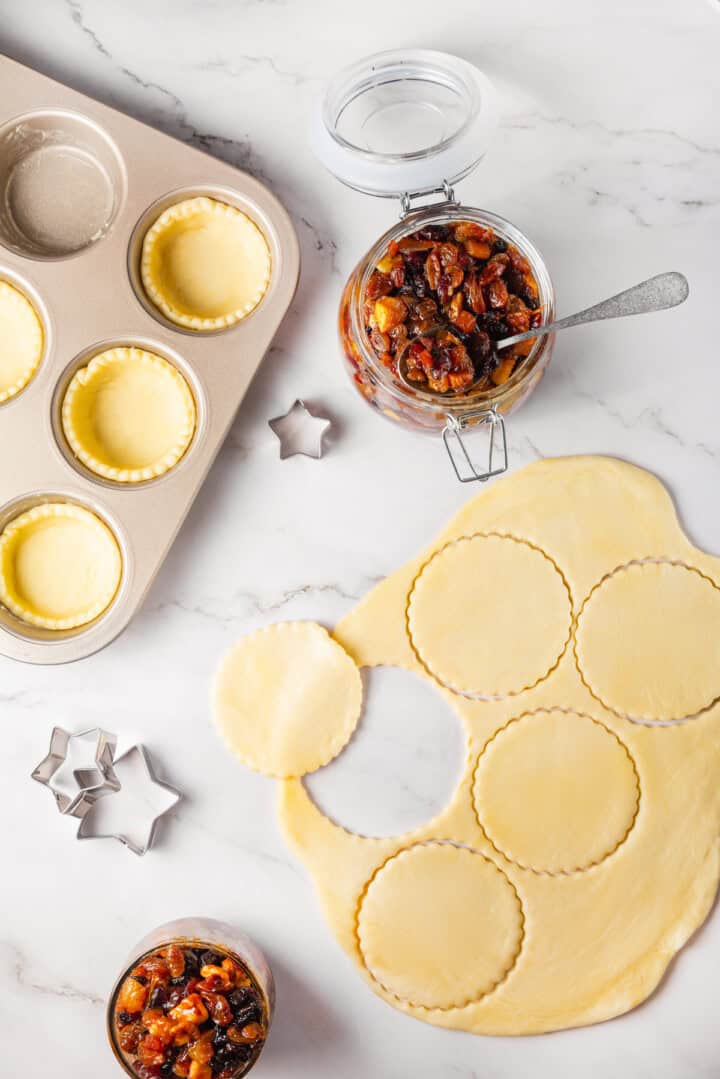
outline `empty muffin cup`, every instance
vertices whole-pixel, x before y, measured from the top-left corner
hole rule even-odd
[[[73,112],[62,110],[39,110],[11,120],[0,128],[0,241],[23,256],[54,259],[70,256],[89,247],[107,233],[116,215],[124,194],[124,171],[119,154],[112,141],[94,121]]]
[[[114,347],[95,355],[88,364],[75,372],[65,391],[61,409],[61,423],[64,436],[74,456],[93,474],[116,483],[131,484],[156,478],[169,472],[185,454],[194,436],[197,421],[195,400],[186,379],[174,365],[160,355],[137,347]]]
[[[33,378],[42,360],[45,338],[42,321],[35,308],[26,295],[8,281],[0,279],[0,404],[15,396],[23,390]]]
[[[23,623],[33,626],[56,631],[74,629],[94,621],[110,606],[120,586],[123,564],[118,542],[109,527],[93,512],[73,502],[50,502],[39,504],[10,520],[0,535],[0,602]]]
[[[236,207],[209,197],[201,196],[183,200],[168,207],[157,219],[144,236],[140,262],[140,273],[144,290],[151,303],[173,324],[198,332],[214,332],[234,325],[252,312],[263,298],[269,285],[272,267],[270,249],[263,233],[249,216]]]

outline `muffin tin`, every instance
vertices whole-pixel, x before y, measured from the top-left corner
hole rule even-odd
[[[45,339],[42,363],[25,389],[0,405],[0,531],[21,513],[46,502],[71,502],[93,511],[112,531],[122,552],[122,580],[111,605],[92,623],[70,630],[49,630],[28,625],[0,605],[0,654],[26,661],[51,664],[83,658],[104,646],[123,630],[141,604],[231,424],[238,407],[292,299],[299,274],[298,240],[286,211],[263,185],[245,174],[0,55],[0,276],[31,301],[43,324]],[[152,352],[171,363],[186,379],[196,403],[196,428],[191,444],[178,463],[161,477],[123,485],[93,473],[80,462],[65,439],[61,419],[63,396],[75,372],[106,348],[134,347]],[[255,310],[236,325],[207,334],[172,324],[145,295],[139,270],[143,237],[161,213],[177,201],[206,195],[244,211],[261,230],[271,250],[272,272],[267,292]]]

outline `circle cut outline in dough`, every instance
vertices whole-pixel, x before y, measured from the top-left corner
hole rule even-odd
[[[55,631],[75,629],[91,623],[108,609],[118,592],[122,578],[123,560],[117,540],[109,526],[94,513],[75,503],[63,502],[52,502],[38,505],[12,519],[0,534],[0,601],[9,611],[26,624]],[[79,522],[95,533],[95,540],[100,540],[103,546],[102,555],[105,564],[101,568],[104,576],[93,602],[78,607],[64,616],[48,615],[32,605],[17,587],[15,561],[23,543],[28,541],[39,525],[64,520]],[[67,574],[67,565],[52,567],[53,573]]]
[[[543,549],[525,538],[498,531],[483,531],[460,537],[447,543],[434,552],[421,567],[413,581],[408,594],[405,611],[405,627],[409,643],[415,657],[427,674],[445,689],[469,699],[496,700],[517,696],[536,687],[555,671],[566,652],[572,638],[573,624],[573,602],[569,583],[557,562]],[[530,671],[514,680],[521,683],[479,688],[463,685],[457,671],[452,673],[433,664],[427,644],[418,639],[422,636],[417,612],[413,613],[431,576],[444,559],[470,549],[470,545],[485,540],[506,542],[511,545],[506,550],[529,552],[540,559],[535,565],[553,573],[545,580],[553,582],[552,587],[563,608],[561,619],[563,624],[560,638],[552,648],[546,647],[546,654],[539,670]],[[497,584],[500,590],[497,607],[509,613],[510,622],[505,633],[505,646],[512,645],[514,657],[523,650],[515,646],[514,628],[525,624],[527,611],[524,607],[510,608],[510,600],[503,593],[512,587],[512,582],[504,581]],[[450,626],[457,635],[457,618],[453,603],[444,601],[441,594],[440,601],[444,608],[442,621],[444,625],[437,632],[443,641]],[[495,632],[488,625],[488,639],[477,643],[478,654],[485,645],[489,653],[501,640],[504,634]],[[539,628],[538,638],[530,642],[533,652],[543,646],[549,637],[545,626]],[[475,610],[480,610],[481,603],[479,599]]]
[[[363,967],[376,987],[399,1003],[424,1012],[447,1012],[461,1010],[487,997],[506,981],[518,962],[525,940],[525,915],[520,893],[501,867],[484,854],[455,840],[426,840],[400,849],[383,861],[364,886],[358,899],[355,918],[355,942]],[[482,893],[490,887],[495,892],[486,906],[509,923],[505,928],[506,947],[498,946],[499,930],[495,925],[484,931]],[[453,911],[435,909],[427,902],[434,885],[440,888],[440,898],[460,908]],[[486,959],[493,948],[496,967],[479,976],[474,961],[479,955]],[[413,902],[425,907],[413,926]],[[477,899],[471,894],[474,886],[480,890]],[[432,939],[434,927],[439,927],[436,941]],[[411,981],[416,981],[412,992],[407,991]],[[389,915],[388,904],[398,907]],[[460,970],[469,959],[471,968]],[[460,872],[450,871],[451,864]]]
[[[246,213],[227,203],[205,196],[200,196],[177,202],[164,210],[143,237],[140,264],[140,276],[146,295],[155,307],[171,322],[187,329],[207,333],[229,328],[244,319],[258,306],[268,290],[272,271],[272,261],[268,242],[259,227]],[[163,272],[163,245],[172,238],[192,229],[192,222],[204,219],[211,225],[219,224],[237,233],[236,266],[229,268],[229,275],[238,285],[239,291],[229,308],[214,316],[206,316],[178,303],[176,283]],[[238,269],[241,263],[246,267],[246,277],[240,289]]]
[[[265,627],[243,638],[227,651],[216,674],[213,693],[213,709],[216,725],[227,747],[249,768],[279,779],[298,778],[329,763],[348,743],[360,719],[363,695],[362,680],[356,662],[323,627],[314,622],[284,622]]]
[[[608,652],[614,645],[628,649],[629,667],[621,662],[608,674],[626,685],[621,692],[627,692],[630,698],[623,703],[613,699],[613,694],[599,688],[598,679],[590,674],[594,660],[588,655],[585,637],[592,612],[602,597],[627,574],[641,573],[645,570],[660,572],[664,569],[688,574],[688,581],[701,581],[712,589],[718,608],[715,627],[706,627],[695,642],[701,647],[720,640],[720,585],[697,567],[676,559],[650,557],[628,561],[607,573],[595,584],[581,604],[576,621],[573,644],[573,653],[576,669],[585,688],[604,708],[621,718],[635,723],[664,727],[694,719],[720,703],[720,677],[714,688],[692,700],[687,693],[700,680],[689,676],[687,670],[675,672],[678,676],[666,690],[667,697],[683,692],[687,698],[679,705],[664,712],[645,710],[639,698],[632,700],[632,692],[641,692],[648,685],[654,686],[659,675],[665,676],[674,669],[673,659],[667,656],[656,657],[652,672],[641,672],[637,644],[643,634],[628,633],[627,627],[620,624],[618,619],[641,616],[642,606],[638,602],[625,603],[611,615],[612,633],[602,633],[602,648]],[[680,629],[697,620],[695,608],[688,618],[662,619],[662,631],[669,639]],[[720,648],[717,661],[710,656],[702,665],[703,671],[718,671],[720,667]],[[650,632],[656,632],[661,624],[652,611],[647,623]],[[663,584],[658,580],[650,591],[655,601]],[[624,658],[618,653],[617,661]]]
[[[540,876],[559,877],[584,873],[601,865],[626,844],[637,822],[642,796],[639,772],[633,755],[624,741],[612,730],[592,716],[563,707],[538,708],[514,717],[496,731],[481,750],[473,771],[471,790],[472,806],[479,827],[497,854],[512,865]],[[552,776],[540,777],[540,785],[531,804],[526,804],[532,783],[526,775],[519,779],[505,771],[518,763],[520,748],[516,743],[517,734],[528,724],[545,719],[562,718],[561,751],[573,734],[573,724],[583,724],[592,741],[584,749],[587,774],[581,777],[573,792],[574,804],[553,805],[553,791],[542,790],[543,782],[552,783]],[[562,843],[561,830],[568,829],[568,839],[574,842],[580,816],[598,772],[601,754],[611,770],[620,765],[619,783],[624,789],[622,799],[616,784],[606,776],[599,776],[600,788],[586,824],[586,835],[595,846],[584,861],[574,858],[561,859],[555,849]],[[545,820],[543,827],[550,841],[542,857],[528,858],[528,851],[521,853],[522,845],[537,842],[530,834],[501,837],[502,825],[488,823],[490,818],[522,809],[524,819],[535,829],[541,826],[549,806],[552,820]],[[617,818],[604,843],[597,843],[599,830],[607,824],[608,804],[612,810],[618,809]],[[542,772],[542,750],[533,745],[531,768],[539,762]],[[596,732],[608,740],[591,744]],[[486,789],[493,781],[495,792],[483,791],[484,770]],[[546,732],[549,740],[553,733]]]
[[[139,483],[160,477],[170,471],[185,455],[193,439],[196,429],[197,413],[194,396],[185,378],[176,367],[162,356],[134,346],[110,348],[94,356],[89,363],[75,372],[64,394],[61,412],[61,421],[64,435],[73,454],[91,472],[113,482],[125,484]],[[83,428],[88,427],[98,445],[102,445],[102,433],[92,411],[93,403],[105,380],[114,376],[122,380],[123,367],[129,369],[131,365],[141,366],[156,376],[158,388],[163,381],[163,390],[175,394],[182,417],[166,450],[153,461],[142,467],[126,467],[120,464],[112,464],[110,451],[104,460],[88,447]],[[138,396],[133,404],[139,410],[143,410],[143,400]],[[146,418],[149,425],[154,423],[151,415]],[[153,402],[148,398],[147,406]]]
[[[45,345],[45,336],[42,321],[34,305],[22,291],[8,281],[0,279],[0,376],[2,371],[3,361],[3,351],[9,347],[8,341],[24,355],[18,371],[17,360],[12,360],[15,377],[9,382],[5,379],[0,380],[0,405],[16,396],[32,381],[42,361]]]

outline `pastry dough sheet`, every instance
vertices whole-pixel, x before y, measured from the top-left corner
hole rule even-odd
[[[330,928],[370,988],[392,1006],[425,1022],[484,1034],[522,1035],[594,1023],[630,1010],[651,994],[674,956],[710,912],[720,875],[720,706],[713,703],[718,675],[717,590],[720,562],[693,546],[681,530],[668,492],[650,473],[610,458],[582,457],[540,461],[495,484],[467,503],[426,550],[373,589],[336,628],[333,635],[360,667],[394,664],[433,680],[461,718],[467,742],[467,761],[451,802],[436,818],[408,834],[376,840],[349,833],[320,812],[296,778],[279,786],[279,814],[286,839],[310,873]],[[470,603],[450,574],[440,579],[446,550],[489,549],[474,538],[497,532],[539,552],[535,576],[529,560],[513,575],[510,556],[502,585],[489,587],[490,606],[503,600],[503,628],[521,644],[513,661],[505,638],[498,644],[478,605],[482,584],[469,580]],[[571,639],[562,648],[568,612],[561,616],[563,590],[549,586],[547,633],[534,601],[557,575],[542,572],[551,564],[567,587]],[[447,687],[448,674],[463,688],[501,691],[495,699],[472,698]],[[651,560],[662,567],[632,576],[620,567]],[[447,644],[467,636],[458,662]],[[658,596],[666,616],[656,630]],[[452,596],[453,612],[446,611],[442,595]],[[504,881],[517,897],[518,908],[513,908]]]

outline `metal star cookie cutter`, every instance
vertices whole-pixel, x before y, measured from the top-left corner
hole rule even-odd
[[[33,771],[30,777],[51,789],[60,813],[79,819],[77,838],[114,838],[138,855],[144,855],[153,844],[159,820],[175,806],[181,797],[181,793],[168,784],[158,779],[146,749],[138,742],[116,758],[117,736],[98,727],[74,734],[56,726],[52,732],[49,752]],[[141,839],[123,829],[104,830],[97,825],[98,802],[122,791],[122,784],[115,769],[132,759],[136,754],[143,767],[144,781],[149,786],[161,788],[167,795],[167,803],[160,811],[145,797],[144,806],[148,811],[144,816]],[[93,767],[71,769],[72,786],[62,772],[75,743],[91,738],[95,739]]]
[[[332,426],[330,419],[311,410],[302,399],[297,399],[287,412],[268,421],[270,427],[280,442],[280,460],[299,454],[319,460],[324,454],[323,438]]]
[[[115,735],[100,728],[88,729],[74,734],[56,726],[52,731],[49,752],[33,771],[31,778],[47,787],[52,793],[60,814],[82,818],[98,798],[121,789],[112,766],[117,740]],[[64,773],[73,746],[92,738],[94,742],[93,766],[88,768],[77,768],[72,770],[73,790]]]
[[[111,829],[106,831],[93,820],[95,813],[90,811],[85,814],[80,822],[77,833],[77,839],[96,839],[113,838],[117,840],[138,856],[142,856],[152,847],[155,837],[158,823],[171,809],[175,807],[182,796],[177,789],[158,779],[147,751],[142,744],[136,743],[114,761],[116,767],[131,759],[136,754],[141,762],[146,779],[150,786],[160,788],[168,794],[167,805],[158,811],[148,805],[148,812],[143,830],[145,838],[140,841],[129,831]],[[100,807],[93,805],[91,809],[97,811]]]

